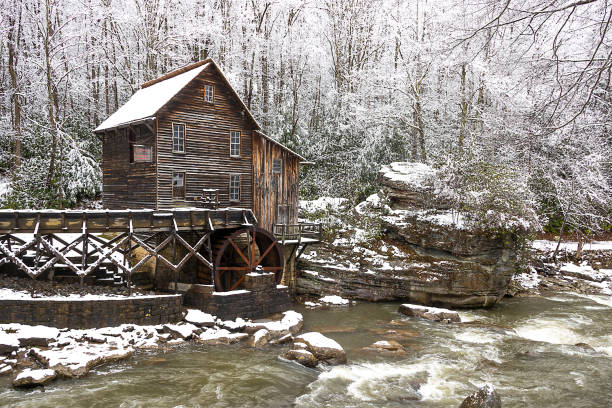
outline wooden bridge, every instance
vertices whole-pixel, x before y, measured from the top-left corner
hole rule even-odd
[[[222,261],[227,254],[213,254],[215,236],[226,238],[228,231],[235,232],[242,228],[252,229],[257,224],[257,220],[250,209],[228,208],[212,210],[191,208],[159,211],[147,210],[108,210],[104,211],[54,210],[0,210],[0,266],[11,262],[34,280],[59,264],[71,271],[82,280],[104,264],[113,264],[124,276],[130,288],[132,273],[152,258],[162,262],[176,275],[190,259],[194,259],[209,271],[210,283],[214,282],[215,269],[220,269],[215,263],[215,259]],[[267,258],[268,262],[262,259],[253,260],[251,265],[266,265],[274,263],[271,267],[282,276],[282,260]],[[137,261],[132,258],[136,248],[142,248],[147,254]],[[182,257],[177,259],[177,250],[181,245],[184,249],[180,250]],[[191,239],[183,238],[188,233]],[[156,262],[156,269],[160,262]]]

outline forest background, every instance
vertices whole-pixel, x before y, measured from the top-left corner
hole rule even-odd
[[[101,185],[101,142],[91,131],[139,89],[140,84],[183,65],[212,56],[268,134],[316,163],[302,170],[301,198],[314,198],[323,195],[348,198],[356,203],[377,190],[376,176],[381,165],[396,161],[423,161],[440,169],[440,186],[460,210],[475,210],[482,214],[510,213],[527,219],[531,215],[538,227],[556,232],[562,229],[586,234],[610,231],[612,211],[612,105],[610,81],[612,74],[612,5],[606,0],[543,1],[443,0],[4,0],[0,6],[0,206],[6,208],[51,208],[81,206],[100,198]]]

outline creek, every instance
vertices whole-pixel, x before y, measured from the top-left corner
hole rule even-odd
[[[502,399],[502,407],[609,407],[612,397],[612,297],[562,294],[549,297],[510,298],[489,309],[462,311],[462,324],[444,324],[409,318],[397,313],[398,303],[359,303],[355,306],[325,310],[312,310],[296,307],[305,317],[304,331],[318,331],[337,341],[346,349],[349,363],[321,372],[281,361],[277,357],[289,346],[269,346],[261,350],[253,350],[243,346],[204,346],[193,344],[178,347],[167,353],[139,352],[130,360],[98,368],[81,380],[57,380],[45,388],[22,391],[11,389],[9,377],[0,377],[0,406],[27,407],[241,407],[457,407],[466,396],[488,381],[495,386]],[[395,340],[406,346],[407,354],[400,356],[386,356],[361,349],[385,338]],[[590,346],[575,346],[583,342]]]

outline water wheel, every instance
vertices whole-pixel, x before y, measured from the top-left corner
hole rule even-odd
[[[247,227],[234,230],[218,231],[213,238],[214,281],[215,291],[229,291],[238,289],[243,282],[247,273],[254,272],[271,272],[275,274],[277,284],[281,283],[284,267],[284,257],[281,249],[273,235],[263,229],[255,227]]]

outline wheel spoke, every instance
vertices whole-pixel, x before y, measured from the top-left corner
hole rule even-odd
[[[263,260],[268,254],[275,246],[276,242],[272,242],[268,248],[267,248],[254,265],[252,269],[254,270]]]
[[[246,275],[242,275],[232,286],[229,290],[230,291],[232,291],[236,289],[244,280]]]
[[[228,238],[228,239],[230,243],[234,248],[242,259],[246,265],[249,265],[249,261],[248,260],[244,255],[237,245],[234,242],[231,238]]]

